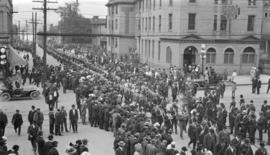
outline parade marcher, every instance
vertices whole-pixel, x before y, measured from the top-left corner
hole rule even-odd
[[[8,123],[8,119],[6,114],[1,110],[3,109],[0,109],[0,137],[3,137],[5,134],[5,129]]]
[[[258,80],[255,78],[253,78],[252,81],[252,93],[254,94],[256,91],[257,87],[258,83],[257,85]]]
[[[61,110],[60,112],[62,116],[60,117],[62,117],[61,124],[61,132],[64,132],[64,128],[66,133],[67,132],[69,132],[67,126],[67,113],[64,106],[63,107],[62,105]]]
[[[31,109],[28,114],[28,120],[31,126],[31,124],[32,124],[34,120],[33,121],[34,115],[35,111],[36,113],[35,106],[32,106]]]
[[[61,114],[60,109],[58,109],[55,114],[55,135],[62,136],[61,131],[61,123],[63,119]]]
[[[69,117],[72,128],[74,133],[77,133],[78,131],[78,112],[76,108],[75,110],[75,105],[72,105],[72,108],[69,112]]]
[[[263,131],[265,127],[265,124],[267,124],[266,118],[265,117],[263,113],[264,112],[260,112],[260,114],[258,115],[260,115],[258,119],[256,124],[257,126],[257,128],[259,132],[259,141],[262,141],[263,139]]]
[[[193,149],[195,149],[197,141],[197,127],[196,122],[191,122],[191,123],[188,129],[188,135],[190,139],[190,143],[189,141],[188,146],[191,144],[193,144]]]
[[[39,127],[36,122],[37,121],[33,121],[33,122],[28,128],[28,133],[27,131],[28,135],[28,139],[31,143],[33,150],[34,153],[36,153],[37,149],[36,139],[38,135]]]
[[[38,134],[36,140],[37,145],[38,155],[43,155],[46,153],[44,151],[45,141],[43,137],[43,132],[42,131],[38,131]]]
[[[256,118],[255,111],[251,111],[248,117],[249,117],[248,120],[249,118],[248,123],[248,131],[251,144],[255,144],[255,134],[257,125],[256,122]]]
[[[42,127],[44,119],[44,115],[43,114],[40,110],[40,108],[37,108],[36,112],[34,113],[33,120],[36,122],[42,132]]]
[[[13,115],[12,120],[12,124],[14,125],[14,129],[17,134],[18,132],[19,137],[21,133],[21,126],[23,123],[22,115],[21,115],[19,110],[16,110],[16,113]]]

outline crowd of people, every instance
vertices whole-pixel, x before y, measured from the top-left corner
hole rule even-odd
[[[75,55],[50,49],[48,53],[61,62],[63,66],[48,67],[47,74],[48,82],[44,82],[44,87],[43,94],[50,110],[49,114],[50,134],[48,142],[51,142],[50,149],[41,146],[42,136],[43,113],[33,107],[28,116],[33,116],[32,122],[29,120],[30,125],[28,129],[29,138],[35,152],[43,155],[45,149],[53,155],[57,152],[57,142],[52,140],[53,135],[60,136],[65,132],[69,132],[67,128],[67,120],[69,119],[71,127],[74,133],[79,132],[78,122],[80,117],[83,126],[89,122],[90,126],[113,132],[115,139],[113,145],[116,155],[184,155],[189,151],[194,155],[253,155],[267,155],[262,135],[264,131],[268,133],[268,143],[270,146],[270,108],[266,100],[261,108],[258,120],[255,115],[256,109],[252,100],[248,104],[245,100],[242,94],[238,102],[234,94],[228,111],[226,107],[220,100],[224,95],[226,86],[221,76],[216,73],[214,69],[210,67],[205,69],[203,75],[197,75],[199,69],[191,67],[183,70],[172,67],[168,70],[154,69],[142,64],[136,64],[123,61],[106,56],[95,56],[90,53],[86,55],[82,53],[78,53]],[[62,85],[64,94],[68,90],[72,90],[76,95],[76,105],[72,105],[71,109],[68,114],[64,107],[58,108],[57,103],[59,96],[58,90]],[[87,146],[87,139],[76,141],[76,144],[70,144],[70,148],[65,151],[69,154],[77,154],[89,153]],[[179,151],[177,145],[172,137],[172,133],[179,134],[183,140],[185,131],[190,140],[187,146],[182,146]],[[205,84],[205,92],[203,97],[196,98],[197,86],[191,80],[200,78],[203,77]],[[252,150],[251,145],[255,144],[255,135],[257,129],[259,132],[260,149]],[[210,89],[211,83],[214,88]],[[228,123],[230,131],[227,130]]]

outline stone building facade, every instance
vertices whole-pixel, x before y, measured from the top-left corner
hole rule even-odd
[[[124,46],[131,45],[136,45],[136,51],[140,54],[141,62],[147,63],[155,67],[166,68],[170,66],[182,67],[185,65],[199,64],[197,65],[213,66],[219,72],[226,70],[229,72],[236,70],[241,74],[248,74],[252,66],[258,66],[260,58],[265,51],[262,47],[262,38],[264,31],[262,31],[265,17],[264,13],[266,0],[205,0],[201,1],[197,0],[130,0],[128,5],[132,11],[132,17],[127,17],[119,14],[121,21],[120,26],[124,28],[126,23],[121,20],[127,20],[133,25],[133,30],[129,37],[130,43],[120,41],[123,36],[119,36],[118,43],[119,41],[119,49],[118,53],[124,53],[128,50],[121,50],[121,42]],[[111,0],[108,4],[118,3],[119,10],[124,4],[116,0]],[[108,7],[108,23],[112,18],[111,7]],[[203,43],[206,47],[206,53],[201,53],[201,47]]]

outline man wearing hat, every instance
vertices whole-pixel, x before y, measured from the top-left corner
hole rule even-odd
[[[38,135],[36,139],[38,151],[39,155],[44,155],[44,149],[45,141],[43,137],[43,133],[44,132],[40,131],[39,130]]]
[[[78,112],[76,108],[75,110],[75,106],[73,103],[72,108],[69,112],[69,117],[72,128],[74,133],[77,132],[78,124]]]
[[[53,147],[54,137],[53,135],[49,135],[48,137],[48,141],[46,142],[45,142],[43,150],[44,151],[44,155],[50,155],[49,152],[52,147]]]
[[[181,148],[181,150],[180,155],[186,155],[186,151],[188,151],[188,150],[185,146]]]
[[[266,150],[265,145],[262,141],[260,144],[260,148],[259,148],[255,151],[255,155],[267,155],[267,148]]]
[[[116,150],[115,151],[115,155],[125,155],[126,154],[125,149],[125,142],[124,141],[120,141],[116,144],[118,144],[118,146]]]
[[[19,110],[16,110],[16,113],[13,115],[12,120],[12,124],[14,125],[14,129],[16,133],[18,133],[19,137],[20,136],[21,130],[21,126],[23,123],[22,115],[21,115]],[[18,131],[17,130],[18,128]]]

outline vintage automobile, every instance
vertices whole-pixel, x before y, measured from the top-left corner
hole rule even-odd
[[[1,87],[0,90],[0,99],[3,101],[15,100],[24,99],[38,99],[41,93],[40,89],[36,87],[30,86],[29,87],[25,87],[17,89],[8,89],[5,87]]]

